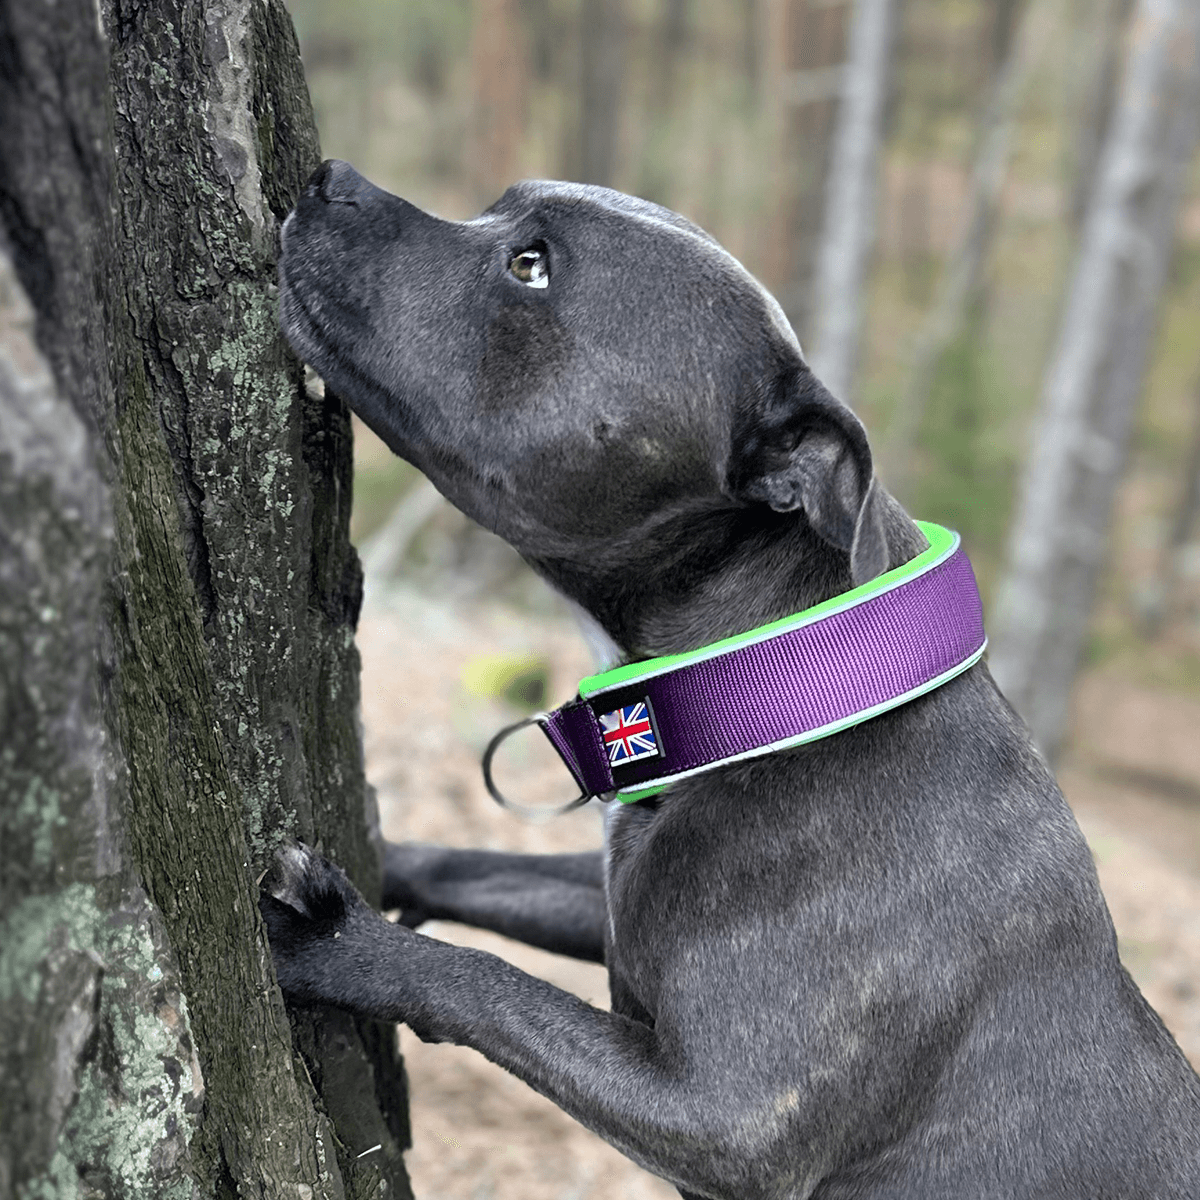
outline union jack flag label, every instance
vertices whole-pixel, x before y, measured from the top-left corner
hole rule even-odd
[[[661,753],[647,703],[643,701],[600,715],[599,719],[611,766],[626,765],[645,758],[659,756]]]

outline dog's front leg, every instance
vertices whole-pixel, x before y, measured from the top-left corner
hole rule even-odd
[[[281,986],[294,1002],[335,1005],[371,1018],[404,1022],[425,1041],[447,1041],[472,1047],[534,1088],[645,1168],[699,1195],[749,1200],[767,1191],[744,1147],[745,1109],[733,1080],[713,1078],[703,1062],[689,1064],[676,1047],[665,1048],[649,1026],[597,1008],[486,953],[442,943],[390,922],[371,909],[339,870],[306,848],[296,848],[282,855],[260,901]]]
[[[400,922],[412,928],[429,919],[449,920],[497,932],[542,949],[593,962],[603,962],[605,906],[601,852],[547,855],[525,854],[390,843],[385,846],[383,908],[400,910]]]

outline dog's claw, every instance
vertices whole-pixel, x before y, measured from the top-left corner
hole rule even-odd
[[[307,917],[312,918],[313,914],[306,901],[306,895],[312,889],[310,879],[313,873],[314,852],[302,842],[282,849],[261,883],[263,891]]]
[[[343,871],[307,846],[298,843],[281,851],[262,881],[258,906],[265,924],[280,986],[285,992],[299,998],[337,1002],[326,986],[331,942],[339,941],[343,950],[350,953],[355,937],[345,935],[362,932],[363,924],[382,921],[360,895]]]
[[[343,870],[301,842],[281,851],[263,881],[262,890],[313,922],[337,922],[353,909],[368,906]]]

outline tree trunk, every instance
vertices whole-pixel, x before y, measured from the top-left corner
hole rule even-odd
[[[815,335],[810,360],[817,375],[835,395],[850,400],[857,361],[864,287],[874,238],[878,165],[883,129],[896,0],[855,0],[825,196],[824,223],[813,290]]]
[[[986,264],[996,226],[997,209],[1007,170],[1011,142],[1023,87],[1038,51],[1044,46],[1049,5],[1043,0],[1034,0],[1015,39],[1010,39],[983,116],[967,202],[967,216],[960,237],[943,269],[935,300],[913,339],[913,352],[903,391],[897,401],[886,446],[888,488],[906,501],[913,478],[913,457],[939,362],[959,333],[980,292]]]
[[[628,34],[625,0],[582,0],[580,19],[581,54],[580,103],[577,150],[570,159],[578,164],[574,172],[580,182],[613,186],[616,172]]]
[[[0,905],[0,1197],[50,1173],[60,1136],[81,1084],[75,1068],[99,1023],[113,1024],[110,1012],[97,1010],[104,962],[104,1002],[120,995],[124,1046],[133,1022],[155,1036],[157,1053],[174,1058],[182,1078],[193,1068],[186,1028],[175,1031],[157,1019],[143,980],[109,952],[103,961],[96,944],[103,916],[124,909],[146,938],[129,946],[135,953],[154,943],[153,914],[139,888],[119,896],[119,877],[103,899],[97,894],[97,878],[120,875],[120,847],[111,835],[111,796],[100,767],[102,754],[95,699],[93,657],[97,616],[111,530],[107,500],[83,421],[61,398],[34,341],[32,314],[7,252],[0,249],[0,717],[6,738],[0,761]],[[157,1096],[160,1114],[178,1124],[173,1138],[159,1121],[148,1130],[146,1148],[173,1158],[185,1152],[191,1094],[177,1085]],[[174,972],[162,980],[158,1003],[179,1012],[177,981]],[[113,1089],[127,1100],[112,1113],[117,1122],[141,1102],[136,1086]],[[81,1103],[94,1105],[105,1093],[94,1086]]]
[[[811,331],[815,263],[821,234],[831,137],[842,87],[849,0],[813,3],[808,0],[762,0],[763,52],[771,142],[776,148],[769,187],[774,213],[768,233],[770,246],[763,258],[767,267],[765,282],[780,298],[790,321],[804,343]]]
[[[1146,634],[1151,637],[1158,637],[1173,615],[1175,595],[1182,569],[1184,557],[1200,519],[1200,387],[1197,387],[1192,431],[1179,495],[1166,543],[1161,553],[1157,570],[1143,604],[1143,624]]]
[[[655,37],[654,74],[651,87],[651,104],[653,110],[668,111],[674,107],[677,97],[679,78],[690,38],[691,0],[660,0],[659,12]]]
[[[1003,68],[1003,64],[1007,62],[1012,48],[1014,27],[1016,27],[1019,12],[1026,0],[993,0],[991,16],[991,26],[988,37],[991,74],[996,77]]]
[[[690,37],[690,0],[660,0],[651,41],[653,68],[649,85],[648,101],[642,115],[643,128],[637,160],[636,192],[639,196],[670,206],[672,197],[672,183],[678,171],[672,144],[678,137],[677,109],[681,100],[680,87],[681,74],[685,69]]]
[[[0,970],[4,1012],[0,1193],[127,1197],[371,1197],[411,1195],[401,1156],[408,1137],[404,1087],[393,1030],[328,1013],[286,1014],[256,906],[257,876],[291,837],[321,844],[370,895],[379,891],[378,832],[357,730],[358,666],[353,640],[362,577],[347,535],[351,487],[350,426],[337,398],[312,396],[277,331],[274,264],[278,225],[319,155],[293,31],[279,0],[145,4],[0,0],[0,232],[35,315],[36,339],[58,384],[0,382],[5,463],[4,563],[1,589],[5,718],[25,723],[3,760],[5,933]],[[111,503],[111,545],[85,436],[90,429]]]
[[[1056,346],[1049,365],[992,630],[991,667],[998,683],[1028,722],[1037,742],[1050,758],[1058,751],[1066,718],[1068,696],[1088,628],[1098,571],[1105,555],[1114,493],[1123,468],[1159,299],[1169,262],[1179,199],[1196,141],[1200,107],[1200,17],[1194,0],[1139,0],[1134,22],[1132,50],[1105,147]]]
[[[1102,0],[1101,5],[1090,4],[1088,73],[1081,99],[1072,157],[1069,211],[1073,233],[1078,233],[1084,224],[1093,186],[1098,177],[1098,165],[1102,153],[1120,78],[1124,31],[1131,6],[1130,0]]]
[[[528,67],[520,15],[515,0],[475,0],[471,50],[472,101],[469,176],[476,199],[482,205],[491,204],[515,179],[524,124],[525,96]]]

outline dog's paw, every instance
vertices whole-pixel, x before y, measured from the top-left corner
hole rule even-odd
[[[434,916],[435,912],[428,893],[428,886],[436,880],[438,866],[445,853],[441,847],[416,843],[384,843],[382,908],[386,911],[398,910],[398,924],[414,929]]]
[[[279,983],[286,994],[307,1002],[346,1004],[339,974],[362,951],[362,946],[380,935],[373,927],[384,920],[369,907],[342,870],[300,843],[281,852],[261,883],[259,906],[267,931]]]
[[[313,922],[338,922],[354,909],[366,906],[366,902],[342,870],[301,842],[282,850],[262,880],[262,890]]]

